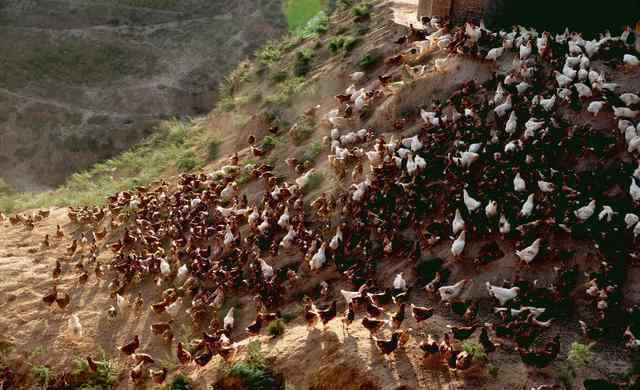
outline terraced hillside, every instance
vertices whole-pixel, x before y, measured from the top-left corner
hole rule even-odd
[[[125,150],[151,132],[158,120],[169,117],[207,113],[214,104],[218,82],[238,61],[247,56],[268,39],[277,36],[287,26],[280,0],[239,1],[203,0],[78,0],[64,1],[48,0],[34,1],[10,0],[0,3],[0,156],[0,170],[3,179],[12,187],[19,190],[39,190],[60,184],[72,173]]]

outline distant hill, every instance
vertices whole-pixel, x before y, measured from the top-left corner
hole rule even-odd
[[[40,190],[61,184],[70,174],[127,149],[152,131],[158,120],[174,116],[195,115],[208,112],[214,105],[218,82],[237,62],[246,57],[267,40],[281,34],[287,27],[281,0],[107,0],[103,1],[85,0],[58,1],[54,0],[8,0],[0,3],[0,153],[0,176],[12,187],[19,190]]]

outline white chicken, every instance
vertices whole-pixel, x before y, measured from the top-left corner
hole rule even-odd
[[[526,191],[526,184],[524,180],[522,178],[519,172],[517,172],[515,177],[513,181],[514,189],[517,192],[522,192]]]
[[[223,320],[223,326],[225,331],[229,332],[233,329],[234,325],[234,307],[231,307],[227,313]]]
[[[617,107],[613,106],[614,116],[617,118],[624,118],[633,119],[637,116],[638,112],[630,109],[626,107]]]
[[[535,259],[539,252],[541,240],[542,239],[538,238],[530,245],[521,250],[516,250],[515,253],[518,257],[526,263],[529,264]]]
[[[544,110],[548,112],[552,110],[555,104],[556,100],[556,95],[553,95],[553,96],[547,99],[540,99],[540,106],[542,106]]]
[[[358,291],[349,291],[341,289],[340,291],[343,296],[345,300],[347,305],[351,303],[352,303],[353,299],[358,298],[359,298],[363,295]]]
[[[259,260],[261,268],[261,271],[264,279],[268,280],[272,278],[274,274],[274,270],[273,267],[268,264],[265,260],[260,258]]]
[[[319,269],[323,266],[326,261],[326,256],[325,252],[326,248],[326,244],[324,242],[315,254],[314,254],[309,263],[311,270],[314,271]]]
[[[630,229],[640,221],[640,217],[638,215],[631,213],[627,213],[625,216],[624,220],[627,229]]]
[[[561,89],[562,88],[566,87],[572,83],[573,79],[557,71],[554,71],[556,80],[556,81]]]
[[[511,111],[511,113],[506,123],[505,128],[505,132],[511,135],[515,133],[517,128],[517,117],[515,111]]]
[[[116,293],[116,298],[115,296],[116,304],[117,308],[120,313],[124,313],[127,307],[128,307],[128,303],[123,296],[118,293]]]
[[[591,113],[595,116],[597,116],[602,109],[604,107],[605,103],[604,101],[592,101],[588,106],[587,111]]]
[[[595,200],[591,200],[588,205],[582,207],[577,210],[574,211],[574,214],[579,220],[584,221],[588,220],[594,214],[596,206],[596,202]]]
[[[540,180],[537,182],[539,190],[542,192],[547,193],[553,192],[555,190],[555,186],[553,183],[541,180]]]
[[[472,280],[468,279],[463,279],[453,285],[445,286],[440,287],[438,290],[441,300],[446,302],[450,302],[456,299],[462,292],[464,288]]]
[[[623,59],[623,63],[626,65],[632,66],[636,66],[640,64],[640,60],[635,55],[629,54],[624,54]]]
[[[640,98],[637,94],[631,93],[625,93],[621,95],[620,94],[620,99],[628,106],[629,106],[640,103]]]
[[[161,258],[160,261],[160,268],[161,274],[165,277],[166,277],[171,273],[171,269],[170,265],[166,260],[165,258]]]
[[[407,285],[406,281],[403,277],[403,273],[400,273],[395,276],[393,283],[393,286],[394,290],[399,291],[406,291],[407,289]]]
[[[286,229],[289,225],[290,217],[288,207],[287,207],[279,218],[277,223],[281,228]]]
[[[491,285],[489,282],[486,282],[486,287],[489,295],[495,298],[499,301],[501,306],[505,305],[508,302],[512,300],[518,296],[520,290],[519,287],[505,288]]]
[[[283,248],[288,249],[292,246],[297,235],[293,226],[290,226],[288,233],[284,236],[280,244]]]
[[[617,214],[610,206],[606,205],[605,205],[598,215],[598,220],[601,221],[605,218],[607,223],[610,223],[614,215]]]
[[[452,222],[452,232],[455,236],[456,235],[460,232],[465,229],[465,222],[459,210],[460,209],[456,209],[453,221]]]
[[[509,233],[511,230],[511,225],[504,215],[502,214],[499,221],[499,232],[504,235]]]
[[[504,47],[497,47],[499,48],[494,48],[490,49],[485,58],[486,60],[491,61],[495,61],[500,58],[503,54],[505,49]]]
[[[83,329],[81,323],[77,314],[72,314],[68,320],[68,324],[69,328],[74,336],[81,337],[83,336]]]
[[[472,152],[466,151],[461,153],[461,157],[459,158],[454,157],[453,159],[456,164],[464,168],[469,168],[473,163],[479,159],[479,155],[480,154]]]
[[[534,207],[534,195],[532,192],[527,198],[520,211],[520,215],[525,218],[530,217],[533,211]]]
[[[635,177],[631,177],[631,183],[629,189],[629,193],[631,197],[634,202],[640,202],[640,186],[636,183],[636,179]]]
[[[491,199],[485,208],[485,213],[486,217],[490,219],[494,218],[497,214],[498,210],[498,205],[497,201]]]
[[[494,110],[496,114],[500,117],[504,116],[507,112],[511,111],[512,107],[512,102],[511,95],[509,95],[502,104],[496,106]]]
[[[343,236],[340,225],[338,226],[335,234],[331,240],[329,246],[332,250],[337,250],[340,244],[343,240]]]
[[[481,203],[469,195],[468,191],[465,189],[463,189],[463,200],[465,205],[470,213],[474,211],[480,207]]]
[[[463,253],[466,243],[466,232],[464,229],[459,235],[453,242],[451,246],[451,252],[453,256],[457,258],[458,257]]]
[[[519,52],[520,60],[524,60],[528,58],[530,55],[532,51],[532,45],[530,41],[529,41],[525,44],[520,45]]]

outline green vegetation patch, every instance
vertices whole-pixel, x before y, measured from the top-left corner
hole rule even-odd
[[[177,4],[177,0],[116,0],[117,3],[123,5],[134,7],[146,8],[155,9],[175,9]]]
[[[287,19],[289,31],[294,31],[302,28],[315,16],[325,9],[327,5],[327,0],[284,0],[284,13]]]
[[[237,378],[243,381],[246,386],[251,390],[267,390],[280,388],[278,381],[268,364],[268,362],[261,350],[261,346],[259,341],[254,341],[248,344],[247,351],[247,357],[242,361],[237,362],[230,367],[226,374],[229,377]]]
[[[39,42],[31,42],[30,50],[26,50],[20,45],[0,45],[3,50],[3,54],[0,58],[0,85],[12,87],[20,87],[31,81],[50,80],[74,84],[90,84],[104,82],[111,82],[128,76],[152,72],[158,66],[157,59],[149,53],[140,48],[134,49],[115,44],[74,40],[52,43],[43,40]]]

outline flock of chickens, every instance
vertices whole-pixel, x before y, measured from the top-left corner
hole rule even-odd
[[[279,310],[308,279],[324,275],[333,266],[354,288],[340,291],[345,301],[332,298],[335,293],[326,281],[320,283],[320,300],[303,299],[303,316],[309,327],[324,326],[339,317],[338,306],[345,306],[341,322],[346,335],[355,320],[370,332],[381,353],[388,355],[406,346],[410,336],[423,337],[405,326],[408,308],[418,328],[434,315],[435,308],[409,303],[419,288],[441,300],[464,324],[437,338],[429,334],[417,344],[427,360],[462,372],[474,366],[474,355],[457,343],[475,336],[487,355],[500,347],[518,352],[524,364],[542,369],[552,363],[562,350],[558,334],[542,343],[538,338],[553,325],[551,318],[569,320],[573,300],[587,300],[589,308],[579,321],[586,338],[624,339],[630,349],[640,348],[640,311],[623,306],[622,286],[629,263],[638,256],[640,169],[636,161],[640,146],[640,97],[607,79],[608,68],[637,73],[639,60],[632,52],[630,31],[586,41],[579,33],[548,34],[522,28],[496,33],[469,23],[459,27],[433,18],[397,41],[402,53],[385,60],[384,73],[360,90],[356,85],[368,79],[362,71],[351,75],[354,84],[336,98],[338,106],[323,118],[331,127],[329,164],[339,179],[353,183],[347,189],[323,193],[312,202],[304,201],[314,169],[288,158],[287,163],[302,175],[291,183],[275,174],[273,166],[263,162],[244,167],[235,153],[225,166],[211,174],[182,174],[174,187],[165,182],[120,193],[107,199],[106,208],[69,209],[70,222],[79,229],[66,253],[79,261],[75,266],[80,286],[92,278],[103,279],[108,271],[113,304],[105,314],[115,318],[127,310],[152,310],[158,321],[151,325],[152,333],[165,343],[174,343],[175,324],[186,314],[203,336],[189,345],[175,343],[178,362],[206,366],[215,355],[232,360],[236,349],[232,337],[235,320],[234,308],[219,314],[228,296],[250,294],[255,298],[256,319],[245,331],[254,336],[282,315]],[[385,139],[373,129],[351,131],[367,107],[374,107],[410,78],[428,77],[429,71],[446,72],[453,56],[510,65],[510,72],[497,71],[487,83],[466,82],[446,100],[416,109],[419,132],[411,137]],[[480,271],[506,255],[497,241],[514,243],[522,267],[549,268],[550,283],[545,286],[518,276],[509,281],[486,283],[486,298],[463,299],[472,279],[448,280],[453,266],[471,260]],[[163,383],[168,371],[140,350],[138,335],[119,351],[131,357],[130,379],[140,383],[150,376],[155,383]],[[407,259],[416,265],[427,264],[429,270],[410,281],[401,273],[385,284],[375,276],[384,259]],[[250,201],[235,179],[245,170],[264,185],[264,192]],[[43,296],[44,303],[72,309],[70,293],[54,288]],[[423,261],[422,252],[450,239],[450,258]],[[141,294],[129,293],[143,283],[155,283],[161,293],[156,301],[144,302]],[[572,241],[590,246],[587,269],[579,269]],[[497,322],[480,324],[476,317],[490,299]],[[11,222],[31,228],[47,211],[30,217],[11,216]],[[108,265],[98,260],[102,241],[109,241],[114,257]],[[47,235],[41,244],[47,248],[66,236],[60,225],[54,238]],[[78,316],[70,314],[69,327],[76,335],[84,332]],[[396,132],[408,127],[408,118],[392,123]],[[274,259],[284,256],[296,260],[276,268]],[[58,260],[51,276],[57,280],[65,268]],[[420,63],[425,57],[435,57],[433,70]],[[262,154],[252,136],[249,142],[254,154]],[[480,250],[470,259],[471,243],[477,243]],[[389,338],[380,337],[387,326],[393,330]],[[90,369],[97,370],[96,361],[87,356]]]

